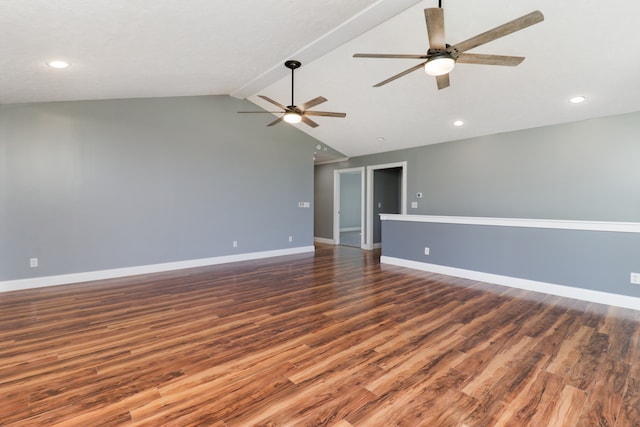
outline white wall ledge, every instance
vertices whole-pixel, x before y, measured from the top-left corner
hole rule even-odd
[[[640,233],[640,223],[634,222],[616,222],[594,221],[561,220],[539,219],[501,218],[477,217],[441,216],[421,215],[380,214],[381,221],[394,221],[417,222],[450,224],[496,226],[553,229],[616,232],[631,233]]]

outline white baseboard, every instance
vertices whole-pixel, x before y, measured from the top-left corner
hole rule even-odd
[[[408,260],[386,256],[381,256],[380,263],[393,265],[462,278],[494,284],[531,291],[580,300],[636,310],[640,310],[640,298],[562,285],[536,281],[457,268]]]
[[[314,237],[314,241],[318,243],[326,244],[335,245],[335,240],[331,239],[322,238],[318,237]]]
[[[4,292],[84,282],[123,277],[144,274],[156,273],[198,267],[222,264],[296,254],[315,252],[314,246],[305,246],[285,249],[240,254],[215,257],[157,264],[114,269],[41,277],[4,281],[0,281],[0,292]]]

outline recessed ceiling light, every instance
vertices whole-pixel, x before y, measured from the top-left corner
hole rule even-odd
[[[55,60],[47,63],[50,67],[58,69],[62,69],[67,68],[70,64],[67,62],[59,60]]]
[[[454,126],[459,127],[463,125],[464,125],[464,121],[460,120],[455,120],[453,123]]]
[[[571,97],[570,102],[576,104],[584,102],[586,99],[586,97],[582,96],[576,96],[572,98]]]

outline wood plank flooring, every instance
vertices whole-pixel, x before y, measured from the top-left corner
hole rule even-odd
[[[640,426],[640,312],[571,300],[379,264],[379,255],[353,248],[318,245],[315,256],[306,255],[79,284],[0,294],[0,426],[451,426]]]

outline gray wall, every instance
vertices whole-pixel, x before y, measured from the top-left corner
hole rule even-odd
[[[407,214],[586,220],[640,222],[640,166],[640,112],[488,136],[352,158],[344,162],[315,166],[315,237],[332,238],[332,213],[333,170],[403,161],[407,161]],[[411,201],[418,201],[418,209],[409,208]],[[423,192],[423,199],[416,199],[415,192]]]
[[[640,286],[630,283],[630,272],[640,272],[640,234],[632,233],[491,226],[391,221],[383,221],[383,255],[408,260],[512,277],[630,296],[640,297]],[[430,247],[430,255],[424,255],[424,247]]]
[[[236,111],[256,108],[252,104],[226,96],[193,97],[48,103],[0,106],[0,281],[32,277],[101,270],[313,245],[313,210],[297,208],[298,201],[313,201],[313,152],[317,141],[290,126],[265,127],[272,118],[268,115],[239,115]],[[39,257],[39,268],[28,268],[30,257]],[[238,248],[231,247],[233,239],[239,242]]]

